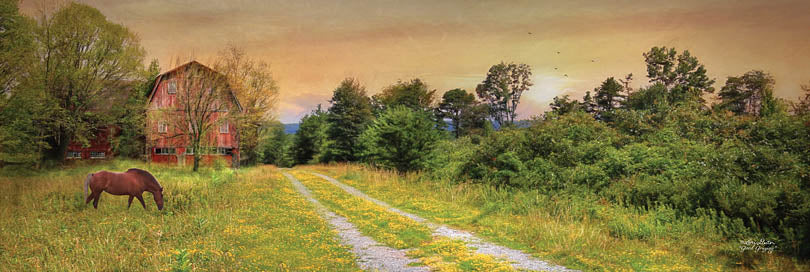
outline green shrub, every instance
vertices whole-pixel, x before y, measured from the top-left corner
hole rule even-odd
[[[398,106],[389,109],[382,113],[360,136],[364,149],[362,154],[367,162],[387,168],[392,168],[401,172],[414,171],[426,168],[441,134],[429,113],[415,110],[402,106]]]

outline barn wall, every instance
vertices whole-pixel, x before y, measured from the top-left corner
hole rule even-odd
[[[155,90],[148,107],[151,114],[147,114],[147,131],[151,135],[148,144],[150,147],[152,162],[173,163],[182,163],[182,158],[178,161],[178,155],[161,155],[155,154],[155,147],[171,147],[176,148],[176,152],[181,156],[185,156],[185,163],[189,164],[193,162],[193,156],[184,154],[187,141],[186,137],[169,137],[180,133],[180,131],[172,131],[171,125],[167,133],[159,133],[158,125],[162,118],[157,114],[157,110],[162,109],[178,107],[177,102],[177,94],[169,94],[168,91],[169,82],[175,79],[177,73],[168,73],[159,77]],[[236,138],[237,127],[232,123],[228,123],[228,133],[220,133],[220,129],[218,125],[212,128],[206,135],[209,146],[221,147],[234,149],[233,153],[238,156],[239,153]],[[208,163],[212,162],[216,158],[220,158],[225,159],[229,164],[232,160],[232,155],[209,155],[207,154],[203,156],[203,162]],[[215,120],[228,114],[227,112],[219,112],[212,115]],[[179,83],[178,85],[178,93],[182,91]]]

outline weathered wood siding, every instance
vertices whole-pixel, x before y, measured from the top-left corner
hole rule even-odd
[[[179,75],[173,72],[176,68],[171,71],[161,75],[156,80],[156,85],[150,98],[146,123],[149,137],[147,139],[150,150],[152,161],[159,162],[176,163],[184,159],[186,163],[191,162],[193,158],[191,155],[185,155],[187,143],[187,138],[182,136],[178,137],[170,137],[182,133],[179,128],[174,127],[170,125],[167,131],[164,133],[159,132],[159,126],[160,122],[165,122],[170,123],[168,119],[160,116],[162,114],[171,114],[171,109],[176,109],[178,114],[183,114],[180,110],[178,95],[182,90],[181,84],[177,83],[177,93],[173,94],[169,94],[169,84]],[[206,136],[207,145],[212,147],[231,148],[234,155],[239,156],[238,143],[236,139],[238,129],[233,123],[229,122],[227,133],[221,133],[219,125],[215,125],[208,132]],[[232,155],[211,155],[207,154],[203,156],[204,162],[209,162],[215,158],[222,158],[231,163]],[[175,155],[164,155],[156,154],[155,149],[163,147],[175,148]],[[228,112],[216,112],[212,116],[214,122],[223,117],[227,116]],[[227,104],[233,105],[232,101],[220,101]],[[194,62],[185,65],[194,65]]]

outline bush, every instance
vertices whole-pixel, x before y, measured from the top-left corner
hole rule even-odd
[[[364,146],[363,156],[365,160],[373,164],[387,168],[392,168],[402,172],[421,170],[427,167],[437,142],[441,137],[441,133],[436,126],[429,113],[400,106],[388,109],[384,112],[361,134],[360,139]]]

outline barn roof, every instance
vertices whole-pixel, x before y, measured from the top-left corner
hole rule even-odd
[[[152,102],[155,93],[161,82],[164,77],[172,73],[173,73],[182,68],[193,65],[198,66],[211,71],[220,75],[222,75],[221,73],[195,60],[193,60],[178,66],[172,69],[160,74],[156,77],[155,82],[153,89],[149,92],[148,97],[148,102]],[[229,87],[228,92],[237,106],[240,112],[244,110],[243,109],[238,99]]]

